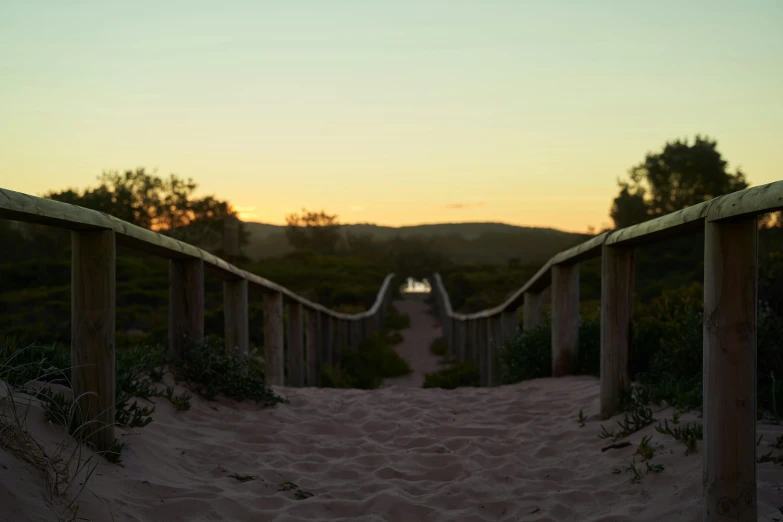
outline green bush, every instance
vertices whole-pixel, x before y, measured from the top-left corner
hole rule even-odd
[[[222,339],[210,336],[205,338],[204,343],[190,343],[186,345],[184,357],[174,361],[169,366],[176,380],[188,382],[195,391],[210,401],[220,394],[236,400],[251,400],[269,406],[284,402],[283,398],[275,394],[265,383],[264,364],[252,354],[243,354],[235,350],[226,350]]]
[[[478,367],[473,362],[462,362],[445,369],[435,372],[425,374],[423,388],[435,388],[452,389],[465,386],[474,387],[480,386],[480,375]]]
[[[384,328],[392,330],[401,330],[410,327],[410,317],[406,314],[401,313],[393,304],[390,304],[383,319],[383,324]]]
[[[442,357],[446,355],[448,351],[448,345],[444,337],[440,337],[432,341],[430,347],[430,351],[433,355]]]
[[[345,348],[341,351],[339,368],[335,368],[330,365],[324,365],[321,370],[321,383],[323,387],[374,389],[379,387],[383,379],[396,377],[408,374],[412,371],[408,362],[399,355],[394,348],[394,332],[383,329],[374,334],[364,341],[355,349]]]
[[[500,359],[501,381],[507,384],[519,382],[525,380],[551,376],[552,359],[551,354],[551,322],[549,316],[545,316],[541,322],[535,327],[527,330],[523,330],[514,338],[505,344],[500,351]]]

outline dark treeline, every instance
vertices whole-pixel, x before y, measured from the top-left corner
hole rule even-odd
[[[258,255],[264,243],[254,236],[253,228],[267,225],[240,222],[240,255],[237,264],[329,307],[355,312],[370,307],[386,272],[423,279],[438,270],[443,276],[455,310],[471,313],[500,303],[536,272],[547,258],[591,236],[487,223],[428,225],[398,229],[368,225],[342,225],[336,216],[304,209],[300,214],[288,214],[283,232],[286,253],[273,257]],[[67,340],[69,328],[70,234],[65,230],[0,220],[0,241],[9,246],[0,263],[0,331],[15,334],[34,333],[44,335],[35,340]],[[48,192],[44,197],[102,211],[129,222],[175,237],[221,256],[224,218],[237,215],[230,203],[211,196],[195,198],[196,183],[173,176],[162,178],[140,169],[102,174],[97,187]],[[630,170],[628,179],[618,181],[620,191],[609,210],[617,228],[631,225],[748,186],[743,172],[730,173],[713,140],[699,137],[691,144],[679,140],[665,145],[660,152],[648,154],[644,161]],[[132,330],[150,335],[166,335],[167,261],[121,247],[118,251],[118,332]],[[636,298],[646,302],[667,289],[701,283],[703,275],[703,236],[699,235],[637,249]],[[760,259],[760,297],[778,309],[783,233],[779,221],[770,216],[762,220]],[[586,312],[595,308],[600,295],[600,259],[582,263],[581,296]],[[207,274],[207,332],[220,333],[222,319],[221,281]],[[251,321],[260,324],[260,299],[251,295]]]

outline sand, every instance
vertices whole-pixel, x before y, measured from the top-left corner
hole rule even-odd
[[[118,431],[126,444],[121,467],[101,461],[79,499],[79,515],[93,521],[369,521],[406,522],[429,521],[695,521],[701,519],[701,454],[685,456],[685,445],[648,427],[627,437],[633,446],[601,452],[609,442],[598,437],[602,425],[595,417],[599,404],[599,381],[589,376],[534,380],[495,388],[421,389],[404,380],[375,391],[277,388],[291,403],[267,409],[226,400],[210,402],[194,397],[190,411],[178,412],[165,400],[158,400],[153,422],[145,428]],[[0,449],[0,521],[19,522],[58,520],[43,503],[42,474]],[[766,462],[758,465],[759,520],[770,520],[783,501],[783,467]],[[612,470],[629,464],[641,438],[649,435],[658,450],[652,462],[666,467],[661,473],[647,475],[635,485],[628,474],[614,474]],[[41,412],[34,408],[27,421],[31,432],[54,443],[63,437],[61,428],[44,423]],[[783,427],[759,424],[763,438],[758,454],[774,451],[769,445]],[[425,326],[438,335],[429,318],[411,321],[420,331],[404,338],[421,340]],[[229,476],[234,473],[257,477],[244,483]],[[589,418],[581,428],[576,417],[581,408]],[[656,419],[671,418],[671,410],[654,411]],[[680,422],[695,421],[695,414],[685,414]],[[602,424],[613,426],[617,418]]]

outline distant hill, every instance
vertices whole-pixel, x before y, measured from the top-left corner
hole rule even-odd
[[[346,233],[369,235],[380,242],[397,237],[428,237],[433,239],[438,248],[455,263],[480,263],[505,264],[513,258],[524,264],[542,263],[554,254],[584,241],[589,235],[562,231],[550,228],[523,227],[499,223],[445,223],[398,227],[381,226],[370,224],[345,224],[340,227]],[[254,259],[281,256],[293,250],[285,236],[285,226],[246,221],[245,225],[250,233],[250,243],[245,249],[248,256]]]

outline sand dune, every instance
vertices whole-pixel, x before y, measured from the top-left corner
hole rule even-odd
[[[598,410],[598,381],[588,376],[538,380],[490,389],[428,390],[395,386],[375,391],[278,388],[292,402],[270,409],[226,401],[209,402],[194,398],[191,411],[177,412],[166,400],[158,400],[154,423],[140,429],[120,432],[127,446],[121,467],[101,461],[80,500],[80,515],[94,521],[400,521],[692,521],[701,519],[701,456],[684,456],[684,444],[657,433],[652,426],[630,436],[631,447],[601,452],[607,441],[599,439],[600,423],[592,418],[580,429],[576,417],[580,407],[590,416]],[[41,478],[0,450],[3,520],[21,522],[56,519],[42,504]],[[645,476],[639,484],[632,484],[628,474],[613,474],[612,469],[629,464],[639,440],[650,434],[654,445],[662,445],[653,461],[666,467],[662,472]],[[760,515],[772,515],[783,502],[783,468],[767,462],[758,466]],[[31,414],[30,427],[45,438],[56,439],[59,428],[45,425],[38,411]],[[758,432],[764,435],[760,454],[783,428],[761,424]],[[229,476],[233,473],[258,477],[245,483]],[[671,417],[671,411],[659,411],[655,418]],[[312,497],[297,499],[297,491],[311,493]]]
[[[118,431],[126,446],[121,466],[96,459],[98,466],[78,499],[80,516],[93,521],[243,521],[253,522],[336,521],[423,522],[554,521],[603,522],[648,521],[701,521],[701,454],[685,456],[685,445],[648,427],[627,437],[632,446],[601,452],[611,441],[599,438],[599,382],[590,376],[541,379],[493,388],[421,389],[423,373],[438,368],[437,360],[428,353],[429,342],[442,333],[423,301],[410,298],[394,304],[412,318],[398,352],[410,360],[414,374],[385,382],[386,387],[372,391],[301,388],[276,388],[291,402],[271,409],[227,400],[210,402],[194,397],[190,411],[177,412],[167,400],[157,400],[153,423],[141,429]],[[0,522],[57,521],[53,511],[66,512],[62,501],[46,507],[41,473],[0,449]],[[758,464],[760,520],[783,519],[778,509],[783,503],[783,467],[770,463]],[[630,473],[613,474],[613,469],[627,467],[644,436],[658,449],[651,463],[664,465],[664,471],[645,475],[639,483],[632,483]],[[40,408],[33,408],[28,418],[28,427],[51,451],[64,436],[62,428],[45,422]],[[768,445],[783,432],[783,426],[758,424],[763,438],[758,454],[775,450]],[[671,409],[655,411],[656,420],[671,419]],[[580,408],[589,417],[584,428],[576,421]],[[697,421],[695,414],[685,414],[680,422]],[[610,430],[619,416],[604,423]],[[251,478],[243,482],[232,476]]]

